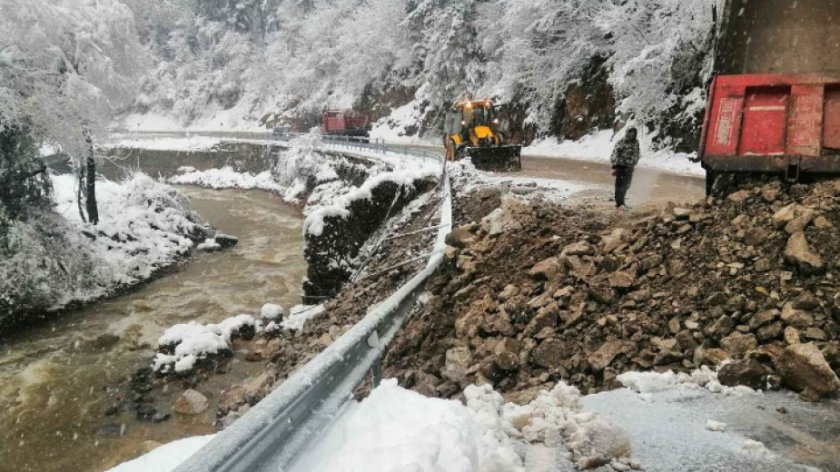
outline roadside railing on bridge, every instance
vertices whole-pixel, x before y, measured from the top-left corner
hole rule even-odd
[[[363,319],[313,359],[294,373],[276,389],[177,468],[177,472],[251,472],[288,470],[313,438],[325,430],[352,398],[352,393],[370,374],[375,385],[381,378],[381,360],[388,346],[403,324],[427,280],[443,262],[444,242],[452,227],[452,199],[449,179],[444,158],[424,151],[405,147],[405,154],[440,161],[442,169],[439,190],[443,199],[435,244],[424,268],[383,302],[371,308]],[[324,140],[325,148],[372,151],[382,153],[397,152],[383,142],[365,142],[361,140],[330,137]]]

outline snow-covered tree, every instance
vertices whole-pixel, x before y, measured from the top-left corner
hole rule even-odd
[[[73,159],[79,169],[87,164],[88,213],[95,223],[96,213],[93,188],[95,175],[92,143],[110,123],[114,113],[133,102],[136,77],[141,74],[145,53],[139,43],[131,10],[117,0],[4,0],[0,5],[0,117],[0,129],[27,129],[44,140],[58,146]]]

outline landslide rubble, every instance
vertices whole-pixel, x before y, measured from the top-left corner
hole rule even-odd
[[[840,181],[786,188],[774,183],[687,208],[669,206],[659,213],[631,214],[584,208],[569,208],[544,202],[537,206],[507,196],[490,215],[464,213],[448,241],[448,263],[427,287],[431,294],[422,310],[411,318],[395,341],[385,362],[385,375],[399,378],[402,384],[431,396],[456,397],[467,385],[489,383],[515,401],[528,401],[538,391],[562,379],[589,393],[619,387],[616,376],[630,370],[690,371],[705,365],[718,368],[722,384],[767,389],[788,388],[800,393],[801,399],[813,401],[838,391],[840,366]],[[488,195],[462,195],[462,208],[481,208]]]

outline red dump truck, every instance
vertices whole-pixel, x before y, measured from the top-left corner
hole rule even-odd
[[[352,110],[331,110],[329,111],[324,111],[321,129],[322,133],[328,135],[339,136],[367,137],[370,130],[370,121],[367,116]]]
[[[789,180],[799,180],[801,175],[840,174],[840,78],[817,74],[743,74],[717,76],[711,83],[700,149],[700,156],[707,173],[707,192],[712,194],[719,180],[726,176],[761,173],[782,175]]]

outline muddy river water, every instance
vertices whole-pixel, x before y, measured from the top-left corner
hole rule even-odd
[[[0,472],[50,471],[102,471],[155,445],[184,436],[214,432],[211,419],[202,415],[187,418],[176,415],[164,423],[138,422],[130,411],[106,417],[105,413],[113,403],[108,392],[139,368],[149,364],[157,339],[168,326],[187,321],[215,322],[240,313],[256,314],[263,303],[270,301],[288,306],[300,303],[300,287],[306,268],[302,255],[301,217],[299,211],[283,204],[277,196],[257,191],[210,190],[181,186],[197,213],[220,231],[237,236],[241,242],[234,248],[221,253],[198,254],[173,272],[123,296],[86,307],[38,327],[20,330],[0,341]],[[233,380],[222,375],[201,385],[209,390]],[[253,375],[261,366],[254,364],[232,369],[238,375]]]

